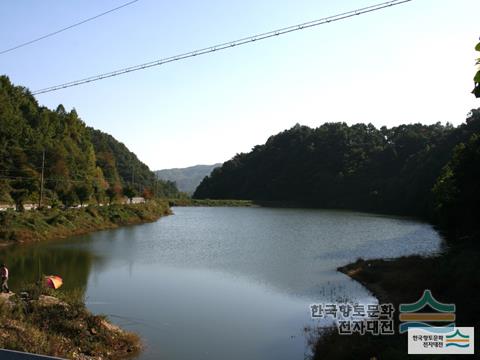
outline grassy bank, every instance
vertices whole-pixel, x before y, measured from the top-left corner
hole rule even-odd
[[[480,312],[476,309],[480,299],[480,269],[478,265],[480,258],[480,250],[472,243],[464,243],[450,249],[441,256],[424,258],[419,256],[412,256],[389,260],[382,259],[374,260],[361,260],[337,269],[363,284],[368,289],[382,302],[390,302],[394,304],[397,310],[400,303],[412,303],[419,299],[425,289],[430,289],[435,297],[443,303],[456,303],[456,326],[475,326],[478,338],[478,327],[480,323]],[[314,359],[404,359],[408,357],[406,335],[382,336],[363,335],[343,336],[338,335],[335,329],[324,331],[314,345]],[[445,359],[445,355],[436,358]],[[398,321],[395,327],[398,331]],[[432,355],[429,359],[436,359]]]
[[[144,204],[129,204],[125,205],[115,204],[107,206],[89,206],[85,208],[64,210],[58,209],[48,209],[22,212],[8,211],[0,212],[0,243],[28,242],[69,237],[70,236],[83,234],[99,230],[114,228],[120,226],[155,221],[160,217],[171,213],[167,201],[151,201]]]
[[[219,199],[202,199],[182,198],[177,199],[169,199],[169,206],[183,206],[190,207],[188,206],[196,207],[194,206],[203,207],[247,207],[255,205],[253,201],[249,200]]]
[[[117,359],[128,358],[140,351],[141,347],[140,339],[136,335],[124,331],[108,322],[105,317],[91,314],[86,308],[82,297],[77,293],[64,293],[57,291],[55,297],[46,289],[41,290],[35,286],[28,286],[28,297],[24,292],[22,297],[15,294],[0,294],[0,348],[15,350],[79,360],[94,359]]]

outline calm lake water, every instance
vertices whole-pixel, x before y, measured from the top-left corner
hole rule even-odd
[[[0,256],[9,265],[11,273],[10,286],[15,291],[22,282],[32,281],[40,274],[58,274],[64,278],[64,289],[81,288],[85,291],[88,306],[93,312],[107,314],[112,321],[143,336],[145,348],[139,359],[273,359],[303,359],[309,350],[303,327],[317,324],[310,319],[309,304],[348,299],[353,301],[376,302],[364,288],[334,269],[359,258],[395,257],[412,254],[431,254],[440,250],[442,239],[431,226],[414,220],[343,211],[295,209],[249,208],[199,208],[174,208],[175,215],[162,218],[158,222],[100,232],[60,241],[1,249]]]

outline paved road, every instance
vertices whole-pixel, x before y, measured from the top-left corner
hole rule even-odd
[[[146,202],[144,198],[142,197],[133,197],[131,203],[133,204],[137,204],[144,203]],[[37,208],[39,204],[28,203],[24,205],[24,210],[32,210]],[[15,205],[4,204],[0,204],[0,211],[5,211],[8,209],[15,209]],[[129,204],[130,202],[127,198],[125,198],[120,201],[121,204]],[[82,205],[84,206],[78,205],[71,207],[72,208],[79,208],[86,207],[89,205],[87,204]],[[99,204],[99,206],[103,206],[106,204]],[[46,206],[46,208],[50,208],[50,206]]]

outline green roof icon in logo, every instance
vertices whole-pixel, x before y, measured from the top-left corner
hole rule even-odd
[[[460,336],[458,337],[467,339],[470,337],[467,335],[465,335],[461,333],[459,329],[457,329],[455,333],[450,335],[446,335],[446,338],[451,339],[457,337],[455,336]]]
[[[450,335],[446,335],[446,347],[454,346],[455,347],[464,348],[468,348],[470,345],[470,337],[471,336],[462,334],[459,329],[456,329],[455,333],[454,333]]]
[[[428,305],[433,309],[440,312],[455,312],[455,304],[448,304],[442,303],[435,299],[432,294],[430,290],[426,289],[421,298],[417,301],[413,303],[405,304],[400,304],[399,308],[400,312],[416,312],[422,309]]]

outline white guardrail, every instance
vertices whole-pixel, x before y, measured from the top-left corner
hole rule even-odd
[[[15,210],[15,205],[9,204],[0,204],[0,211],[5,211],[9,209]],[[136,204],[145,203],[146,202],[145,198],[141,197],[133,197],[131,202],[132,204]],[[28,203],[23,205],[25,210],[31,210],[36,209],[38,208],[38,204]],[[129,204],[130,200],[126,198],[120,199],[120,203],[125,204]],[[89,204],[85,204],[81,205],[76,205],[69,208],[81,208],[89,206],[87,205]],[[102,204],[97,204],[100,206],[104,206],[105,204],[100,203]],[[52,206],[45,206],[46,208],[50,208]]]

